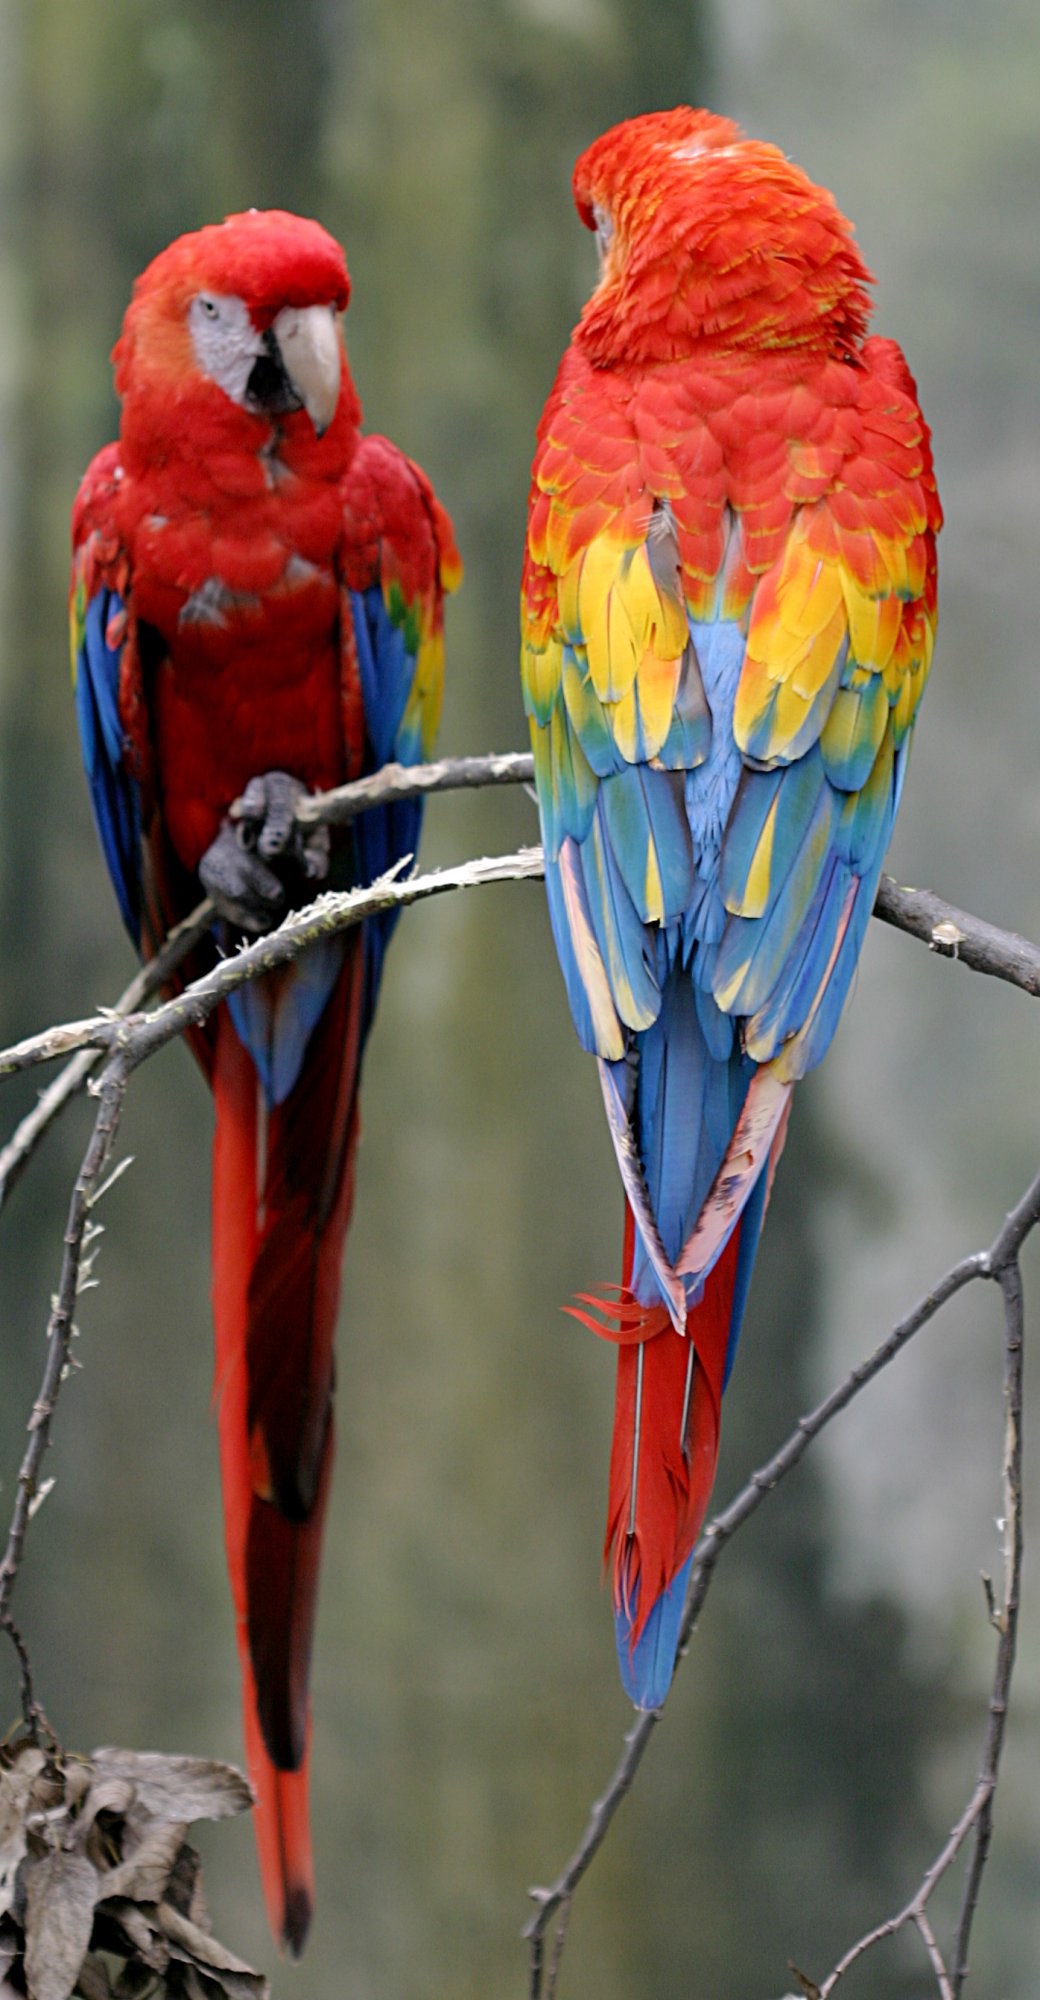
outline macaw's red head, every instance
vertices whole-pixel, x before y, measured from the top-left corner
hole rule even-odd
[[[601,277],[575,335],[596,363],[672,359],[709,348],[791,349],[814,348],[849,354],[863,337],[869,316],[869,274],[852,239],[852,229],[827,191],[816,186],[774,146],[747,139],[732,121],[684,106],[630,120],[606,132],[579,158],[572,178],[575,199],[582,221],[598,235]]]
[[[321,438],[334,424],[355,427],[361,414],[345,363],[337,316],[347,305],[351,286],[342,249],[318,223],[281,211],[248,211],[179,238],[150,263],[137,280],[114,354],[117,390],[124,402],[123,441],[146,443],[152,457],[164,431],[173,450],[178,427],[203,448],[252,443],[273,423]]]

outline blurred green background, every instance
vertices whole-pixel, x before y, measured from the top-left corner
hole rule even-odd
[[[454,515],[469,574],[449,614],[449,686],[441,744],[451,752],[522,746],[515,608],[532,426],[594,269],[567,187],[574,156],[608,122],[677,99],[710,102],[791,151],[854,218],[878,283],[878,324],[905,342],[934,431],[945,508],[940,643],[892,867],[1003,924],[1040,936],[1040,692],[1033,611],[1040,490],[1040,19],[1033,0],[719,0],[88,0],[0,0],[0,896],[2,1040],[111,1000],[131,968],[85,806],[65,660],[66,519],[80,469],[117,424],[107,360],[134,273],[173,235],[241,206],[278,204],[318,215],[346,244],[356,289],[346,332],[367,417],[424,462]],[[365,1074],[365,1138],[342,1314],[338,1460],[315,1669],[318,1921],[301,1970],[275,1966],[276,1991],[364,2000],[477,2000],[525,1993],[525,1887],[556,1873],[613,1761],[626,1720],[599,1567],[611,1400],[611,1355],[557,1310],[576,1288],[617,1274],[621,1208],[593,1071],[573,1042],[538,885],[509,885],[417,909],[400,925]],[[791,1984],[788,1956],[816,1975],[914,1885],[972,1787],[992,1652],[977,1573],[999,1565],[1000,1331],[995,1299],[974,1294],[927,1332],[757,1517],[727,1556],[642,1777],[575,1904],[560,2000],[773,2000]],[[209,1383],[207,1098],[184,1050],[175,1047],[135,1079],[123,1140],[137,1162],[105,1204],[106,1237],[48,1467],[58,1483],[35,1525],[16,1601],[48,1709],[64,1739],[240,1755],[237,1675],[223,1567]],[[1040,1095],[1030,1004],[873,926],[852,1005],[824,1073],[803,1087],[764,1245],[723,1441],[721,1497],[954,1257],[988,1240],[1035,1163]],[[1008,1759],[973,1957],[979,1994],[1035,2000],[1040,1939],[1040,1620],[1028,1596]],[[68,1115],[0,1221],[0,1474],[9,1504],[87,1109]],[[535,834],[525,797],[486,794],[432,803],[424,860],[503,850]],[[209,1892],[220,1934],[269,1965],[249,1827],[242,1823],[207,1841]],[[848,1979],[849,1999],[906,2000],[932,1991],[919,1950],[905,1940]],[[20,1079],[3,1090],[5,1134],[36,1085]],[[0,1715],[16,1714],[16,1677],[0,1651]]]

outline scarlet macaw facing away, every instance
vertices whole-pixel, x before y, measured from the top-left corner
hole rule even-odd
[[[532,734],[552,925],[577,1033],[595,1055],[627,1203],[622,1287],[615,1304],[583,1294],[585,1320],[619,1344],[608,1527],[621,1679],[637,1705],[656,1708],[669,1688],[691,1555],[714,1482],[722,1394],[733,1360],[772,1176],[783,1144],[792,1084],[824,1056],[850,986],[902,788],[913,723],[931,660],[936,615],[935,536],[941,523],[927,430],[899,347],[867,334],[870,276],[832,199],[771,146],[747,140],[732,122],[683,107],[626,122],[594,142],[574,169],[578,214],[599,239],[600,277],[565,354],[538,430],[522,591],[523,691]]]
[[[299,793],[336,785],[392,759],[413,763],[430,753],[441,707],[443,594],[459,576],[450,523],[421,471],[383,437],[359,435],[360,411],[336,323],[350,292],[343,252],[318,224],[282,212],[250,212],[178,239],[139,278],[114,355],[122,412],[120,439],[100,452],[85,475],[73,513],[72,649],[80,734],[97,826],[126,926],[145,956],[207,889],[222,913],[213,948],[271,924],[317,888],[367,881],[417,846],[420,811],[410,804],[370,812],[343,834],[300,836],[292,817]],[[343,1244],[353,1197],[359,1071],[393,918],[379,917],[234,995],[194,1043],[214,1091],[213,1251],[216,1375],[226,1540],[243,1672],[246,1737],[265,1890],[274,1931],[296,1952],[302,1948],[314,1903],[307,1806],[308,1677],[323,1516],[332,1462],[333,1341]],[[233,826],[228,808],[244,794],[244,813]]]

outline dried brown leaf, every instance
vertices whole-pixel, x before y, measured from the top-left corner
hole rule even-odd
[[[154,1973],[164,1973],[169,1962],[169,1950],[150,1914],[128,1898],[106,1897],[99,1901],[96,1914],[100,1924],[106,1922],[117,1925],[124,1936],[130,1953],[140,1960]],[[109,1945],[106,1925],[105,1948],[110,1949]]]
[[[30,2000],[69,2000],[89,1946],[99,1882],[97,1871],[84,1855],[56,1850],[26,1863],[25,1977]]]
[[[214,1938],[166,1902],[159,1907],[158,1918],[164,1935],[169,1941],[172,1954],[197,1967],[207,1978],[215,1980],[231,2000],[267,2000],[268,1984],[265,1978],[231,1953]]]
[[[0,1922],[0,1993],[6,1983],[6,1975],[15,1958],[21,1955],[21,1935],[9,1918],[2,1918]]]
[[[200,1858],[195,1849],[185,1842],[181,1848],[174,1868],[171,1872],[164,1899],[208,1934],[212,1931],[212,1923],[204,1890]]]
[[[252,1806],[252,1794],[246,1779],[234,1767],[214,1760],[134,1751],[108,1747],[94,1751],[93,1758],[98,1780],[122,1779],[134,1786],[136,1807],[156,1819],[187,1824],[197,1819],[220,1820],[240,1813]]]
[[[159,1904],[167,1895],[169,1880],[178,1858],[187,1829],[183,1824],[152,1821],[117,1866],[103,1872],[99,1894],[107,1899],[113,1896],[126,1897],[138,1903]]]
[[[95,1779],[90,1785],[88,1798],[82,1815],[84,1823],[90,1825],[102,1811],[124,1816],[133,1804],[135,1793],[133,1784],[126,1778],[111,1776]]]
[[[0,2000],[15,1991],[29,2000],[69,2000],[75,1989],[81,2000],[149,2000],[163,1992],[172,2000],[267,2000],[267,1982],[211,1937],[198,1857],[184,1838],[194,1818],[222,1819],[248,1808],[253,1799],[245,1779],[230,1766],[208,1760],[104,1748],[91,1759],[44,1753],[26,1741],[0,1746]]]
[[[0,1918],[10,1910],[15,1897],[17,1871],[27,1852],[25,1820],[30,1780],[15,1771],[0,1770]]]
[[[114,2000],[150,2000],[165,1989],[157,1986],[155,1974],[138,1958],[126,1962],[117,1977],[113,1991]]]
[[[88,1953],[79,1971],[75,1992],[83,2000],[112,2000],[112,1989],[105,1960],[93,1953]]]

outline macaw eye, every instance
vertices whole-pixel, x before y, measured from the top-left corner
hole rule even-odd
[[[205,295],[199,295],[197,302],[200,309],[204,316],[212,320],[219,319],[219,307],[213,299]]]

